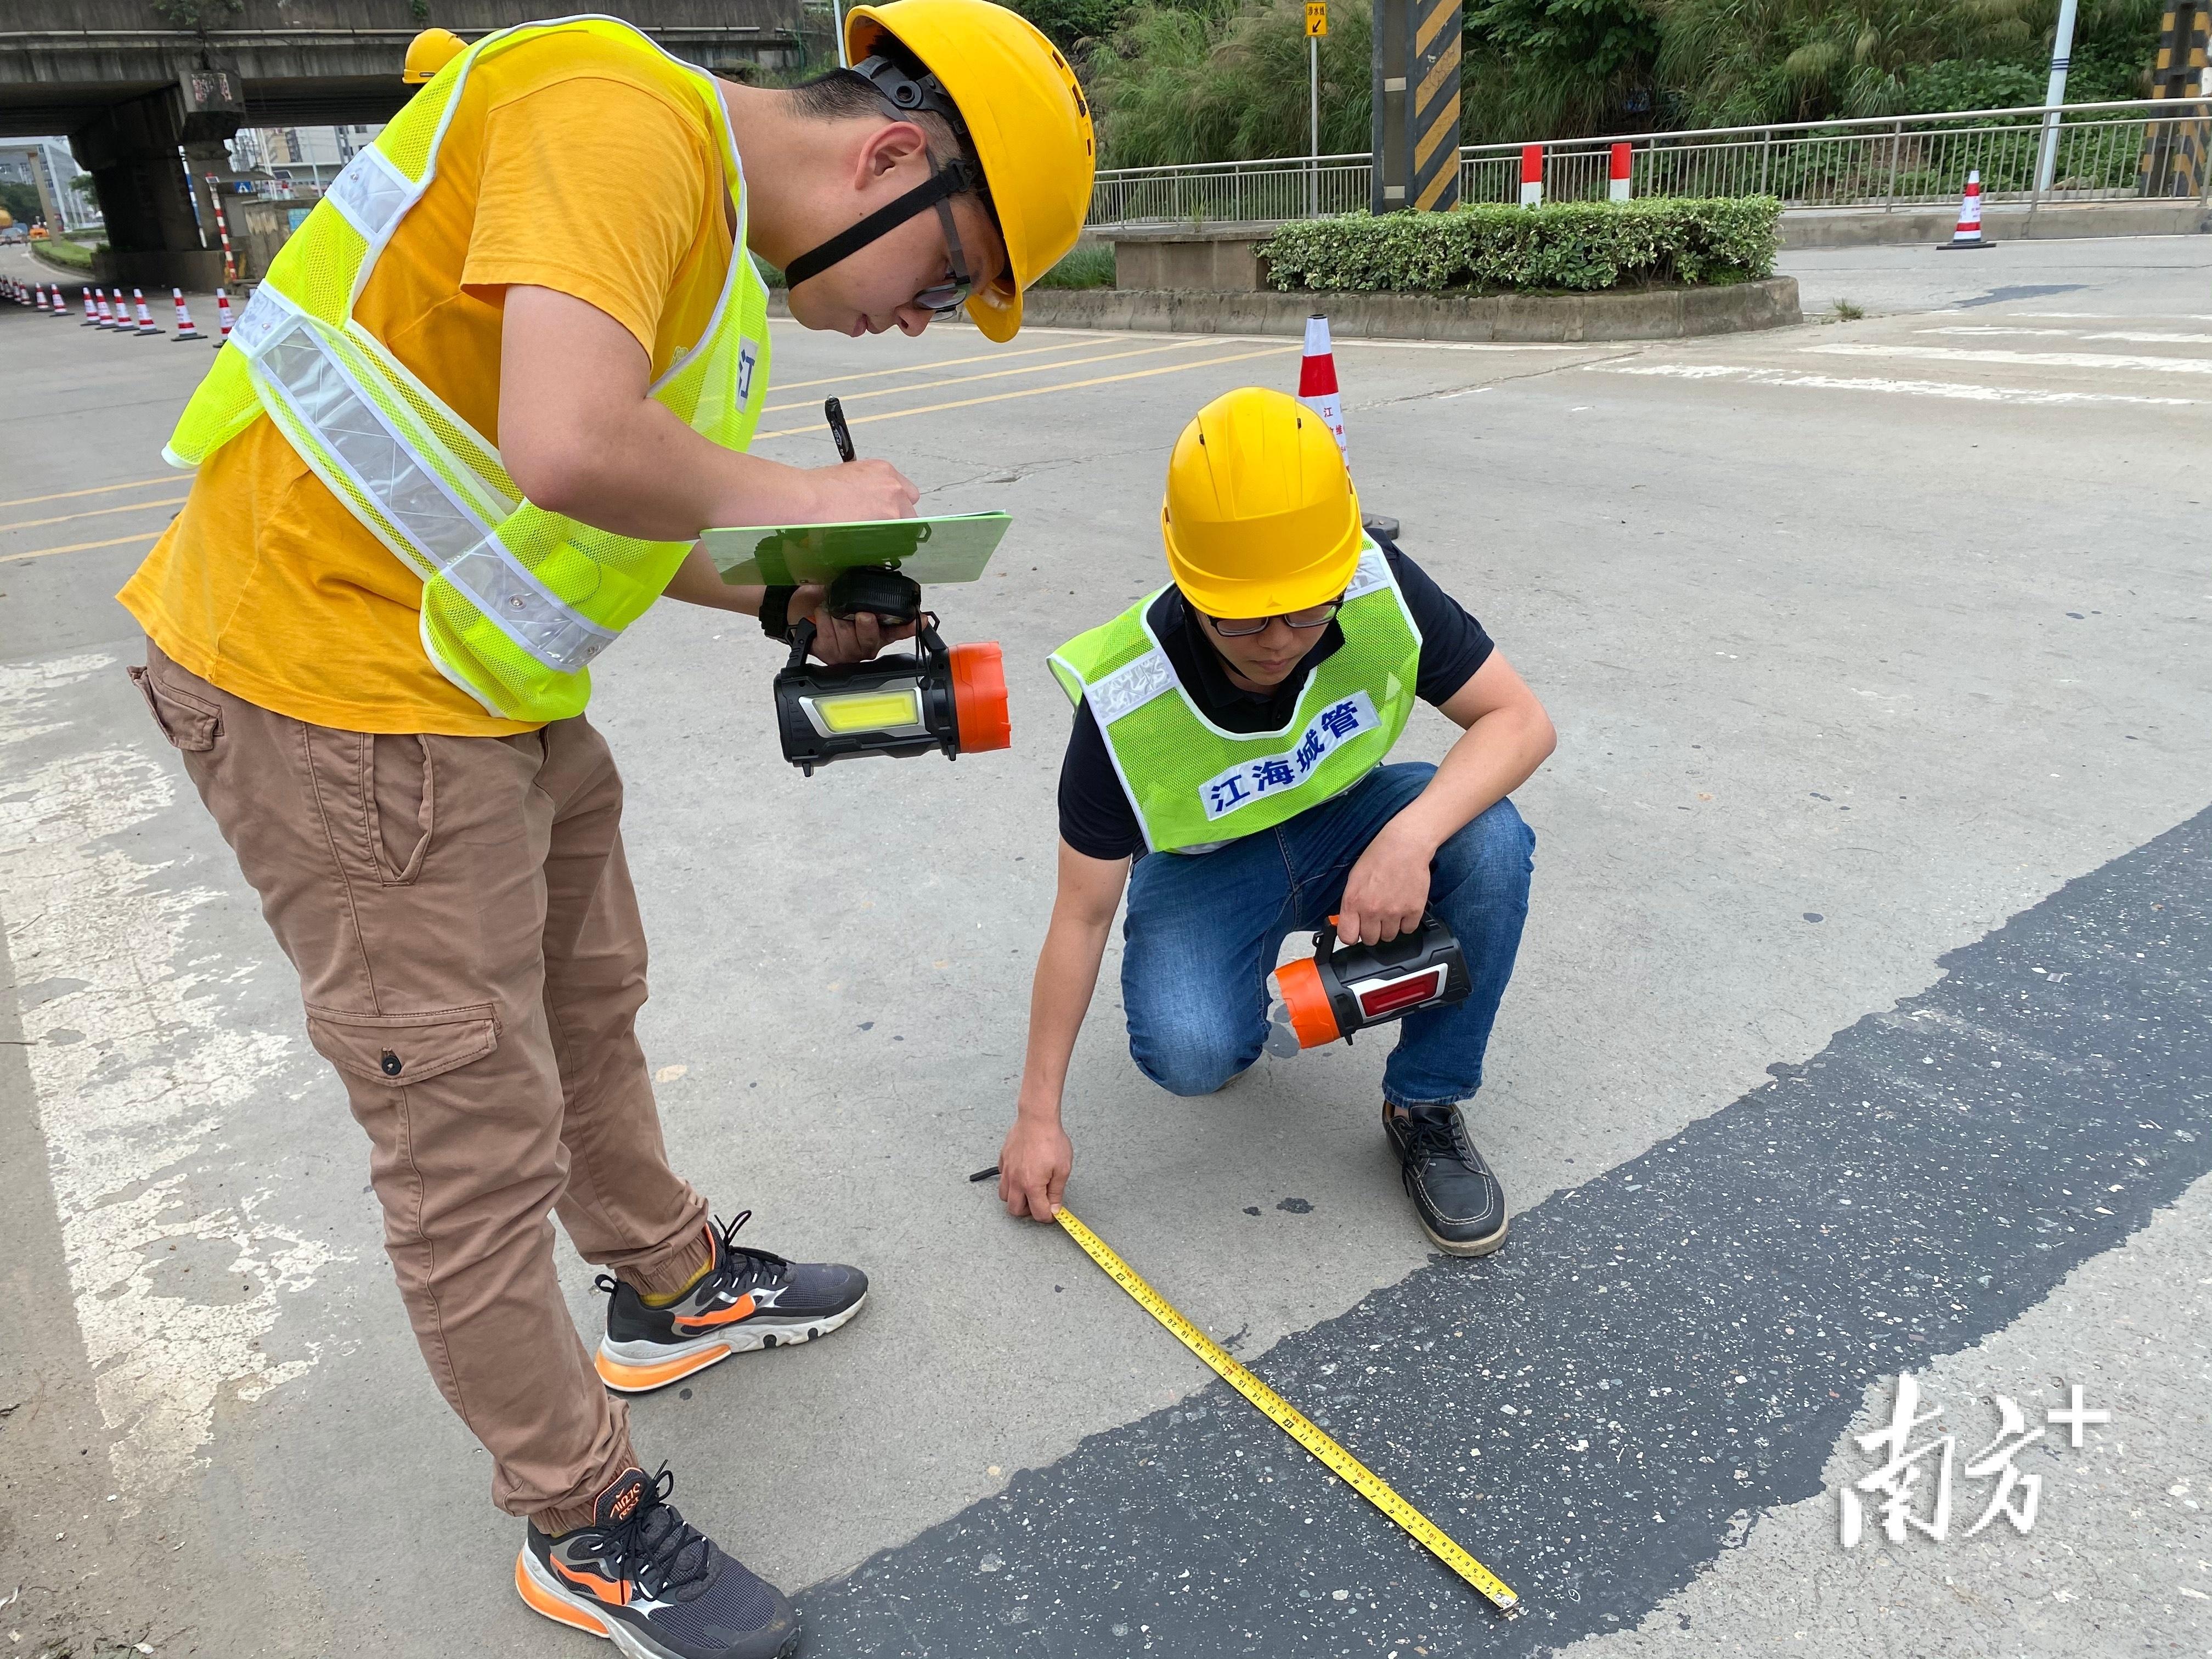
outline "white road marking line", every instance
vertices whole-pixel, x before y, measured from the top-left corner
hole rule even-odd
[[[2212,345],[2212,334],[2160,331],[2107,331],[2085,334],[2082,337],[2087,341],[2112,341],[2137,343],[2160,343]]]
[[[1926,346],[1841,343],[1801,348],[1808,355],[1901,358],[1923,361],[1985,364],[2001,363],[2030,367],[2130,370],[2175,374],[2212,374],[2212,359],[2168,357],[2111,353],[2014,351],[2002,349],[1979,349]]]
[[[33,762],[25,746],[66,726],[57,696],[93,676],[122,672],[113,658],[89,654],[40,664],[0,665],[0,772],[12,786],[0,803],[0,902],[18,986],[55,988],[21,1015],[36,1109],[47,1152],[73,1299],[104,1421],[117,1435],[107,1449],[115,1488],[137,1501],[174,1484],[201,1462],[218,1399],[255,1400],[313,1364],[316,1344],[283,1345],[309,1356],[278,1363],[268,1352],[282,1296],[304,1290],[343,1252],[255,1218],[272,1188],[248,1187],[234,1202],[200,1211],[188,1182],[191,1163],[220,1137],[225,1119],[274,1075],[290,1046],[286,1038],[235,1028],[208,990],[238,970],[186,957],[191,915],[219,896],[212,888],[159,886],[160,863],[140,862],[118,843],[154,820],[175,799],[174,767],[148,721],[146,741]],[[184,1264],[202,1268],[198,1284],[182,1276]]]
[[[1930,335],[1979,337],[2011,336],[2076,337],[2081,331],[2066,329],[1983,325],[1954,325],[1939,328],[1917,330],[1919,333]]]
[[[1777,369],[1682,364],[1591,364],[1585,371],[1700,380],[1726,379],[1749,384],[1825,390],[1862,391],[1970,401],[2042,406],[2098,404],[2118,404],[2164,406],[2195,406],[2203,400],[2119,394],[2045,391],[1945,381],[1910,380],[1802,374]]]

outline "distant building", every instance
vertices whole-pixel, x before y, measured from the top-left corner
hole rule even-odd
[[[0,140],[0,182],[26,185],[42,190],[42,199],[53,203],[62,229],[73,230],[101,222],[96,201],[70,187],[73,180],[85,174],[72,155],[66,139],[59,137]]]
[[[341,126],[290,127],[242,129],[228,143],[234,165],[242,174],[264,169],[276,179],[319,186],[326,183],[381,131],[381,125],[355,125]]]

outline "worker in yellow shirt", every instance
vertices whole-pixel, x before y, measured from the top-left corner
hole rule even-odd
[[[792,316],[810,329],[915,334],[958,308],[997,342],[1019,329],[1024,289],[1072,246],[1090,204],[1091,117],[1070,68],[1033,27],[987,0],[890,0],[848,14],[851,68],[790,90],[747,88],[677,62],[627,24],[586,17],[417,46],[413,100],[335,182],[276,259],[177,425],[167,457],[198,473],[185,509],[119,596],[150,638],[138,684],[226,837],[302,983],[310,1040],[341,1076],[369,1146],[387,1248],[423,1354],[444,1396],[493,1455],[495,1501],[528,1522],[514,1581],[530,1607],[635,1654],[720,1659],[793,1652],[799,1626],[787,1600],[684,1522],[633,1449],[622,1401],[743,1352],[811,1340],[852,1318],[867,1290],[858,1269],[801,1263],[741,1243],[669,1165],[633,1018],[646,996],[646,945],[620,839],[621,781],[585,713],[591,662],[659,596],[757,614],[773,637],[810,617],[827,660],[865,659],[896,631],[829,615],[819,591],[728,588],[694,544],[703,526],[901,517],[918,492],[885,461],[804,469],[746,454],[769,383],[768,295],[749,251],[785,271]],[[580,1343],[559,1290],[548,1211],[601,1274],[609,1324],[594,1356]]]

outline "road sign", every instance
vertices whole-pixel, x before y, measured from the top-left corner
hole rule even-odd
[[[1315,38],[1325,37],[1328,32],[1327,0],[1304,0],[1305,35]]]

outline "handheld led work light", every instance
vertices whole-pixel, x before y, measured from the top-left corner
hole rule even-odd
[[[969,583],[981,577],[1011,522],[1004,513],[795,526],[709,528],[700,539],[726,583],[772,587],[823,584],[828,611],[842,621],[871,613],[890,626],[915,625],[914,651],[859,664],[826,665],[807,662],[817,630],[805,619],[776,635],[791,644],[790,659],[775,679],[773,694],[783,754],[806,774],[834,760],[866,755],[911,756],[935,750],[947,756],[1010,747],[1010,724],[1001,648],[995,642],[946,646],[937,631],[938,617],[921,608],[921,584]]]
[[[866,755],[913,756],[936,750],[954,760],[962,753],[1010,748],[1011,731],[1001,647],[996,643],[966,643],[947,648],[936,629],[937,616],[921,610],[920,586],[899,571],[863,567],[841,571],[830,586],[828,608],[842,619],[871,612],[889,624],[916,624],[913,654],[882,657],[866,663],[826,665],[806,661],[816,633],[811,621],[801,621],[792,629],[792,655],[773,684],[782,753],[807,775],[832,761]]]
[[[1268,1052],[1282,1057],[1339,1040],[1349,1042],[1354,1030],[1399,1019],[1419,1009],[1457,1003],[1470,994],[1471,986],[1459,944],[1446,924],[1426,915],[1419,929],[1375,945],[1339,945],[1334,921],[1315,934],[1316,955],[1285,964],[1271,975],[1270,1027],[1265,1045]]]

